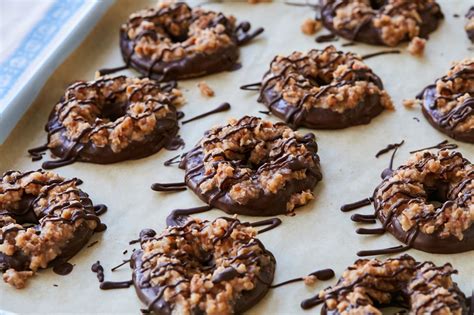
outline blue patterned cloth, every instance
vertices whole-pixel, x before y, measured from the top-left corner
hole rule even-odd
[[[34,100],[46,81],[56,68],[81,42],[114,0],[55,0],[51,4],[18,45],[6,58],[0,61],[0,145],[6,139],[8,135]],[[68,28],[64,30],[66,24]]]

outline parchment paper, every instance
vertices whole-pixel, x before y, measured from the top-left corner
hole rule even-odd
[[[424,58],[413,57],[404,50],[402,55],[386,55],[366,61],[382,79],[397,108],[395,112],[385,112],[367,125],[335,131],[314,131],[318,141],[324,178],[315,190],[316,200],[297,210],[294,217],[280,216],[284,223],[278,228],[259,237],[277,258],[275,283],[323,268],[333,267],[337,276],[356,259],[357,250],[382,248],[401,244],[389,234],[381,236],[361,236],[354,233],[357,225],[350,220],[350,214],[339,212],[340,205],[370,196],[380,180],[380,173],[388,165],[389,155],[376,159],[375,153],[390,143],[406,140],[396,159],[396,166],[406,160],[411,150],[436,144],[448,137],[431,128],[418,109],[408,110],[402,106],[402,99],[412,98],[424,87],[446,72],[451,62],[474,55],[463,29],[465,21],[463,17],[469,6],[473,4],[471,0],[440,0],[446,19],[428,42]],[[109,226],[105,233],[95,235],[91,241],[98,240],[98,244],[90,248],[85,248],[70,261],[76,266],[70,275],[62,277],[49,270],[39,272],[24,290],[16,290],[0,282],[0,309],[23,313],[138,313],[142,305],[132,289],[100,291],[95,274],[90,271],[91,264],[100,259],[106,269],[106,280],[129,280],[132,274],[127,266],[111,274],[110,268],[130,256],[121,254],[125,249],[132,250],[127,244],[144,228],[161,229],[165,227],[165,218],[172,209],[203,205],[191,191],[169,194],[153,192],[149,187],[154,182],[171,182],[183,180],[183,171],[175,167],[164,167],[163,162],[179,153],[164,150],[148,158],[107,165],[77,163],[54,170],[66,177],[78,177],[84,180],[83,188],[95,203],[105,203],[110,209],[101,219]],[[188,118],[227,101],[233,105],[231,111],[212,116],[183,126],[180,132],[186,143],[184,151],[189,150],[209,127],[246,114],[263,116],[257,111],[267,109],[256,101],[257,93],[238,90],[240,85],[259,81],[274,55],[313,48],[323,48],[325,44],[316,44],[313,36],[303,35],[300,30],[301,22],[315,13],[308,8],[288,6],[281,3],[250,5],[246,3],[227,2],[208,6],[250,21],[254,27],[263,26],[266,32],[251,44],[241,49],[242,69],[179,83],[188,101],[182,108]],[[96,69],[122,65],[118,44],[118,29],[130,13],[152,2],[118,0],[86,40],[51,77],[32,107],[0,149],[0,173],[9,169],[31,170],[40,168],[41,162],[31,162],[26,150],[45,143],[46,136],[43,129],[50,111],[69,83],[79,79],[93,80]],[[318,282],[315,287],[305,287],[301,282],[272,290],[249,314],[286,314],[303,313],[299,305],[302,300],[335,283],[334,279],[326,282]],[[460,271],[455,279],[468,296],[474,287],[474,252],[452,255],[435,255],[410,249],[409,254],[420,260],[431,260],[439,264],[450,262]],[[195,85],[203,79],[217,92],[214,98],[204,99]],[[342,49],[364,54],[379,51],[384,48],[359,45]],[[469,159],[474,160],[473,144],[458,143],[463,154]],[[210,219],[224,214],[219,209],[199,216]],[[334,44],[338,47],[346,40],[340,40]],[[366,207],[365,214],[373,211],[371,207]],[[259,220],[242,216],[241,220]],[[320,313],[318,308],[308,312]],[[456,12],[462,18],[453,18]]]

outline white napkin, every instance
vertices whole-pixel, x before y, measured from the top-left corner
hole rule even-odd
[[[0,5],[0,144],[3,142],[32,102],[46,81],[55,69],[81,42],[114,0],[1,0]]]

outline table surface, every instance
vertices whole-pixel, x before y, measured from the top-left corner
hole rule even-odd
[[[400,245],[390,234],[379,236],[362,236],[355,234],[356,224],[350,220],[350,215],[339,212],[340,205],[369,196],[380,181],[380,173],[388,164],[389,154],[376,159],[375,153],[390,143],[406,141],[396,157],[396,166],[406,160],[411,150],[436,144],[448,137],[429,126],[418,108],[409,110],[402,106],[402,99],[412,98],[424,87],[446,72],[451,62],[474,55],[463,30],[464,19],[452,17],[456,13],[463,16],[469,6],[468,0],[441,0],[446,18],[437,32],[431,35],[424,58],[417,58],[408,54],[402,45],[402,55],[385,55],[366,61],[382,79],[396,106],[396,111],[386,111],[369,124],[336,131],[314,131],[318,141],[324,178],[315,190],[316,200],[297,210],[295,217],[281,216],[283,225],[259,237],[277,259],[275,282],[307,274],[318,269],[332,267],[338,278],[344,269],[358,258],[355,253],[361,249],[373,249]],[[0,283],[0,307],[8,311],[32,313],[137,313],[142,306],[133,289],[100,291],[95,274],[90,271],[91,264],[100,259],[106,270],[106,281],[130,280],[131,272],[126,266],[113,273],[109,269],[128,257],[121,252],[133,248],[127,244],[144,228],[161,229],[165,227],[165,218],[172,209],[202,205],[201,201],[189,191],[172,194],[155,193],[149,187],[154,182],[173,182],[182,180],[184,172],[176,167],[164,167],[163,162],[181,152],[163,151],[147,158],[108,165],[77,163],[54,170],[65,177],[78,177],[84,180],[83,188],[95,203],[107,204],[110,210],[101,218],[109,227],[104,233],[95,235],[91,241],[99,241],[95,246],[84,249],[70,261],[76,266],[70,275],[61,277],[48,270],[40,271],[22,291]],[[314,36],[305,36],[300,31],[300,22],[314,14],[309,8],[288,6],[278,2],[251,6],[245,3],[230,2],[208,6],[250,21],[252,25],[266,27],[263,36],[241,50],[242,69],[179,83],[188,102],[181,108],[189,118],[226,101],[232,104],[231,110],[182,126],[180,133],[186,143],[185,152],[199,140],[205,130],[230,118],[245,115],[263,116],[257,111],[266,109],[256,102],[257,93],[238,90],[240,85],[259,81],[274,55],[326,46],[314,42]],[[43,128],[52,107],[60,98],[68,84],[80,79],[93,80],[96,69],[122,65],[118,44],[118,29],[130,13],[151,3],[152,1],[119,1],[112,6],[85,41],[52,75],[33,105],[0,149],[0,173],[9,169],[31,170],[40,168],[42,161],[31,162],[26,150],[43,144],[47,138]],[[311,287],[296,283],[273,290],[248,314],[283,314],[304,313],[299,306],[301,301],[316,294],[320,289],[335,283],[334,279]],[[468,296],[474,287],[474,252],[452,255],[436,255],[410,249],[409,253],[419,260],[431,260],[438,264],[451,262],[460,272],[454,277]],[[217,92],[214,98],[203,98],[195,85],[203,79]],[[353,47],[341,48],[362,54],[376,52],[382,48],[359,44]],[[460,151],[469,159],[474,159],[473,144],[458,143]],[[224,214],[219,209],[198,216],[211,219]],[[346,41],[341,39],[333,44],[339,48]],[[242,220],[254,221],[259,219],[242,216]]]

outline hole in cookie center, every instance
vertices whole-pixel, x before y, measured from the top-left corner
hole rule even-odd
[[[449,185],[446,183],[441,182],[437,182],[433,185],[427,186],[425,184],[425,190],[427,194],[427,201],[430,205],[431,204],[437,208],[441,207],[448,199]]]
[[[202,271],[211,271],[216,267],[214,257],[211,253],[204,253],[203,252],[202,257],[199,257],[199,261],[200,265]]]
[[[164,28],[165,35],[174,43],[181,43],[185,41],[189,38],[188,31],[189,33],[189,27],[190,26],[186,25],[185,26],[181,26],[178,32],[167,28]]]
[[[314,77],[308,77],[309,81],[315,86],[319,86],[317,87],[328,85],[331,83],[332,79],[333,78],[324,78],[323,76],[319,75],[318,75]]]
[[[261,166],[267,162],[268,162],[269,158],[267,155],[263,156],[259,156],[255,152],[255,148],[243,148],[243,149],[240,153],[239,151],[237,158],[234,155],[236,154],[231,154],[231,159],[235,161],[238,161],[239,166],[241,167],[250,169],[255,171]]]
[[[123,103],[108,103],[110,104],[105,104],[99,116],[101,118],[109,120],[113,122],[114,121],[121,117],[123,117],[126,113],[127,108],[127,104]]]
[[[380,9],[385,4],[385,0],[370,0],[370,4],[373,9],[376,10]]]
[[[15,219],[16,223],[21,225],[26,228],[39,224],[39,220],[33,210],[32,204],[35,199],[35,196],[24,196],[19,202],[15,209],[10,209],[6,211],[8,211],[8,215]]]

